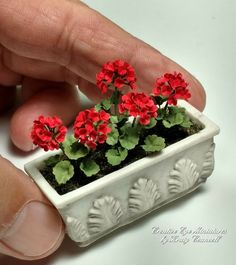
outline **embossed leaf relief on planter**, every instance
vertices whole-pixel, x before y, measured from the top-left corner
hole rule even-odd
[[[104,196],[104,197],[96,199],[93,204],[93,207],[89,210],[88,221],[88,230],[90,234],[97,234],[109,229],[119,224],[120,219],[123,214],[123,212],[119,201],[116,199],[110,196]]]
[[[197,170],[197,164],[195,164],[192,160],[183,158],[179,160],[178,160],[175,165],[173,170],[172,170],[170,174],[170,178],[168,182],[168,188],[170,193],[175,194],[185,191],[192,187],[198,182],[199,178],[199,173]]]
[[[199,180],[199,183],[205,182],[207,178],[211,175],[214,169],[214,155],[215,145],[213,142],[205,156],[205,161],[204,161],[202,169]]]
[[[157,186],[152,180],[144,178],[139,178],[137,182],[136,181],[131,189],[130,188],[129,195],[129,210],[134,213],[138,213],[143,212],[150,209],[154,206],[156,201],[160,198],[160,194]]]
[[[89,239],[90,236],[89,235],[86,228],[78,219],[73,217],[67,216],[66,219],[67,228],[67,232],[70,238],[75,241],[78,242],[83,242]]]
[[[70,216],[66,216],[67,232],[71,239],[77,242],[85,242],[89,240],[92,235],[96,235],[102,233],[119,224],[123,212],[119,201],[111,196],[104,196],[93,201],[93,205],[88,214],[87,225],[83,224],[79,219]],[[189,189],[195,185],[206,181],[207,177],[211,175],[214,168],[214,153],[215,145],[213,142],[212,144],[207,152],[203,163],[201,172],[199,173],[197,164],[189,158],[182,158],[175,163],[174,168],[170,173],[170,177],[168,181],[168,187],[169,193],[174,194],[180,193]],[[161,195],[157,185],[151,179],[145,178],[139,178],[133,185],[129,192],[128,204],[128,208],[130,212],[135,214],[144,212],[154,207],[158,200],[160,199]]]

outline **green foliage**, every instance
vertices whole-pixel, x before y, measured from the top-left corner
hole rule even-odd
[[[46,160],[44,162],[47,167],[52,167],[56,165],[60,160],[61,155],[54,155],[56,156],[52,156],[50,157]]]
[[[163,120],[164,116],[165,118],[166,110],[164,108],[160,108],[159,107],[158,112],[157,120]]]
[[[110,110],[111,106],[111,100],[109,99],[106,99],[102,100],[101,104],[104,110],[108,110],[106,111]]]
[[[169,106],[167,115],[164,116],[163,120],[163,124],[166,128],[170,128],[176,125],[179,125],[183,127],[188,128],[192,125],[191,120],[190,122],[188,115],[187,117],[186,112],[184,108],[176,107],[170,107]]]
[[[95,105],[94,108],[98,113],[101,109],[102,111],[102,105],[98,103],[98,104]]]
[[[182,80],[181,75],[176,73],[172,74],[168,73],[159,79],[155,86],[153,93],[149,95],[153,101],[146,100],[144,94],[139,94],[132,96],[133,94],[126,95],[122,98],[126,90],[123,85],[132,89],[134,84],[134,77],[133,70],[129,71],[127,62],[121,71],[117,71],[117,63],[121,65],[119,61],[109,62],[107,66],[110,67],[111,80],[106,80],[101,77],[106,71],[105,66],[97,77],[98,86],[102,93],[107,92],[108,97],[93,107],[98,112],[102,111],[101,115],[97,113],[94,116],[93,108],[82,113],[78,117],[75,122],[76,134],[80,140],[76,139],[73,135],[68,136],[63,143],[59,143],[62,153],[53,156],[45,161],[45,167],[41,170],[46,173],[48,182],[54,183],[58,182],[61,190],[66,186],[71,186],[78,187],[85,184],[114,170],[113,166],[130,164],[141,158],[154,152],[160,152],[165,146],[177,141],[200,130],[200,125],[194,124],[194,127],[184,108],[170,105],[171,99],[177,101],[178,97],[184,98],[184,94],[188,97],[188,91],[184,82],[179,95],[172,83],[172,78],[178,82]],[[56,128],[48,126],[45,119],[45,133],[51,132],[56,139],[57,132],[62,132],[64,138],[64,129],[61,130],[59,124]],[[153,117],[148,125],[141,124],[140,120],[144,113]],[[152,112],[152,108],[153,102],[157,107],[157,114]],[[167,86],[168,93],[162,92],[162,85]],[[111,127],[111,132],[107,134],[106,126]],[[74,176],[73,181],[69,181],[66,185],[60,185],[65,183]],[[90,146],[89,141],[94,144],[94,148],[85,146]],[[109,114],[102,117],[104,111]],[[116,82],[121,85],[118,90]],[[85,138],[85,145],[81,144]],[[115,66],[113,70],[111,64]],[[156,96],[153,94],[161,94]]]
[[[159,137],[156,135],[148,135],[145,139],[144,141],[145,145],[142,145],[142,148],[147,152],[157,152],[162,150],[165,146],[165,139],[161,137]]]
[[[116,106],[119,102],[119,100],[121,93],[116,87],[111,97],[110,96],[110,100],[111,104],[114,104]]]
[[[110,125],[110,126],[112,130],[107,136],[107,138],[106,143],[110,145],[114,145],[118,142],[119,138],[119,131],[117,130],[115,125]]]
[[[110,119],[111,123],[116,124],[119,122],[118,116],[113,115],[109,117],[111,118]]]
[[[190,128],[193,124],[190,120],[188,116],[186,115],[185,114],[183,122],[180,124],[182,127],[186,128]]]
[[[127,149],[130,150],[134,148],[138,144],[139,140],[139,132],[137,128],[138,127],[131,127],[131,125],[130,123],[126,123],[121,129],[122,134],[119,139],[119,141],[122,147]]]
[[[67,137],[63,144],[64,153],[69,159],[76,160],[80,158],[85,157],[89,152],[89,150],[83,145],[76,140],[73,135],[71,135]]]
[[[165,101],[166,103],[167,97],[159,95],[160,96],[154,96],[154,99],[157,105],[161,106]]]
[[[80,164],[80,168],[84,173],[87,177],[90,177],[96,174],[100,171],[100,168],[98,164],[94,161],[90,159],[84,159]]]
[[[102,100],[100,104],[96,104],[94,107],[97,112],[103,109],[103,110],[108,111],[109,111],[112,105],[111,100],[109,99],[105,99],[103,100]]]
[[[65,160],[57,163],[53,168],[53,173],[58,184],[65,184],[68,180],[72,178],[74,174],[74,169],[73,165],[71,165],[70,161],[66,160]]]
[[[158,121],[154,118],[152,118],[151,117],[150,122],[149,124],[145,126],[145,129],[150,129],[156,126],[157,122]]]
[[[120,114],[117,116],[118,115],[114,115],[110,116],[110,120],[112,124],[117,124],[117,125],[120,129],[128,120],[127,116],[125,115]]]
[[[111,164],[113,166],[119,165],[122,161],[124,161],[128,154],[128,151],[127,150],[122,148],[123,147],[119,147],[116,149],[109,149],[106,153],[105,155],[109,164]]]

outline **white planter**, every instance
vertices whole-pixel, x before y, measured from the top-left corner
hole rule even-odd
[[[177,199],[193,191],[206,181],[211,174],[214,168],[214,146],[213,137],[219,133],[219,128],[205,116],[186,102],[181,102],[180,105],[185,107],[190,117],[195,121],[205,126],[201,131],[165,148],[162,152],[154,156],[143,158],[127,166],[76,190],[70,192],[64,195],[59,195],[48,183],[41,174],[39,169],[42,165],[43,160],[56,153],[51,152],[25,165],[25,170],[34,180],[46,196],[59,211],[66,225],[68,234],[79,246],[86,246],[105,235],[118,228],[134,221],[156,209]]]

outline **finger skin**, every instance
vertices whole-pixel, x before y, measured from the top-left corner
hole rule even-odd
[[[140,89],[150,92],[152,89],[156,78],[167,72],[177,71],[182,73],[184,77],[189,83],[192,94],[191,103],[200,110],[203,110],[205,105],[205,93],[203,88],[199,82],[189,73],[183,68],[153,48],[129,34],[97,12],[88,7],[80,2],[74,1],[61,1],[59,6],[57,0],[47,0],[43,1],[39,0],[32,1],[26,0],[2,0],[0,3],[0,41],[5,48],[17,55],[18,65],[23,66],[26,62],[24,58],[21,65],[19,56],[48,62],[57,64],[64,69],[72,73],[72,79],[74,79],[74,74],[78,77],[95,84],[95,76],[105,62],[119,58],[128,61],[136,70],[139,82]],[[8,67],[17,70],[14,65],[14,56],[3,56],[4,62]]]
[[[58,82],[66,82],[72,84],[77,84],[78,80],[78,76],[67,68],[58,64],[59,63],[43,61],[43,60],[29,58],[20,56],[12,52],[5,48],[2,48],[2,56],[4,64],[9,69],[13,72],[20,73],[21,76],[28,76],[37,79],[48,80]],[[2,79],[0,74],[0,83],[2,81],[2,83],[6,82],[6,78]],[[14,82],[14,79],[11,81]]]
[[[10,255],[22,259],[28,259],[30,260],[42,258],[50,254],[56,250],[62,242],[64,235],[64,225],[57,211],[51,205],[32,181],[20,170],[15,167],[7,160],[0,156],[0,169],[1,167],[0,177],[0,253]],[[46,227],[42,225],[45,224],[50,225],[50,230]],[[35,218],[41,220],[41,224],[34,220]],[[37,244],[32,243],[37,240]],[[21,212],[25,212],[24,216]],[[28,207],[27,211],[24,210]],[[44,235],[46,231],[48,233]],[[35,211],[36,208],[38,212]]]
[[[34,149],[34,148],[30,134],[34,120],[38,118],[39,115],[50,116],[56,115],[62,119],[65,125],[69,124],[74,120],[75,116],[80,110],[80,106],[79,95],[76,87],[63,83],[58,83],[42,81],[35,80],[30,82],[23,83],[24,89],[32,87],[39,89],[38,93],[35,94],[25,101],[23,105],[19,107],[13,115],[11,121],[10,128],[10,132],[11,138],[14,144],[19,148],[24,151],[29,151]]]
[[[1,44],[1,40],[0,43],[0,86],[14,86],[20,83],[21,79],[21,75],[11,70],[4,65],[3,60],[3,53],[5,49]]]

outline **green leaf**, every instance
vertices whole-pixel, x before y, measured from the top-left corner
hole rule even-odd
[[[189,115],[188,117],[184,108],[183,117],[184,119],[182,123],[181,124],[182,127],[186,128],[190,128],[193,124],[190,120]]]
[[[186,112],[185,108],[179,107],[175,107],[173,106],[168,108],[169,113],[165,116],[163,120],[163,124],[166,128],[170,128],[176,125],[179,125],[183,127],[188,128],[192,125],[192,123],[186,113]]]
[[[104,110],[105,109],[106,110],[110,110],[111,106],[111,100],[109,99],[106,99],[102,100],[101,104]]]
[[[150,123],[144,127],[147,129],[150,129],[156,126],[157,122],[158,121],[154,118],[151,118],[150,121]]]
[[[111,164],[113,166],[119,165],[122,161],[124,161],[128,154],[128,151],[127,150],[120,147],[116,148],[118,149],[109,149],[106,153],[105,155],[109,164]]]
[[[68,180],[72,178],[74,174],[74,169],[73,165],[71,165],[70,161],[65,160],[57,163],[53,168],[53,173],[58,184],[65,184]]]
[[[162,105],[166,100],[167,102],[167,97],[159,95],[160,96],[155,96],[154,99],[155,97],[156,104],[160,105],[158,106]]]
[[[122,128],[125,124],[129,124],[132,125],[129,123],[127,123],[128,119],[128,117],[129,116],[120,114],[118,117],[118,120],[119,128]]]
[[[99,112],[102,108],[101,104],[96,104],[94,107],[95,111]]]
[[[164,127],[169,128],[170,128],[176,124],[173,125],[170,121],[166,120],[163,120],[162,122],[164,126]]]
[[[113,115],[109,117],[111,118],[110,119],[111,123],[115,124],[119,122],[118,117],[119,116],[115,116]]]
[[[164,117],[166,113],[166,110],[162,108],[160,108],[159,107],[158,112],[157,120],[162,120]]]
[[[89,177],[94,175],[98,173],[100,171],[100,167],[99,166],[95,161],[88,159],[84,159],[80,164],[80,168],[85,174],[85,175]]]
[[[163,118],[163,124],[166,128],[170,128],[176,125],[181,125],[181,124],[184,120],[185,114],[185,110],[184,108],[176,107],[169,107],[168,110],[169,111],[167,115]]]
[[[165,139],[161,137],[159,137],[156,135],[150,135],[146,137],[144,141],[145,145],[142,145],[142,148],[147,152],[154,152],[161,151],[165,146]]]
[[[170,128],[176,125],[180,125],[184,120],[183,114],[181,113],[173,113],[175,114],[171,114],[164,118],[163,123],[163,124],[166,128]]]
[[[123,134],[120,136],[119,141],[122,147],[127,149],[130,150],[132,149],[138,144],[139,140],[139,134],[137,128],[133,127],[131,127],[131,124],[125,124],[121,129],[121,130]]]
[[[76,160],[80,158],[84,157],[88,154],[89,150],[83,145],[76,140],[73,135],[69,135],[63,143],[64,152],[69,159]]]
[[[181,126],[185,128],[189,128],[194,124],[190,121],[189,117],[185,117],[184,121],[181,123]]]
[[[48,167],[52,167],[56,165],[60,160],[61,155],[60,157],[60,155],[55,155],[48,158],[48,159],[44,161],[45,165]]]
[[[107,135],[107,138],[106,143],[110,145],[114,145],[118,142],[119,138],[119,132],[114,125],[112,126],[111,127],[112,131]]]

